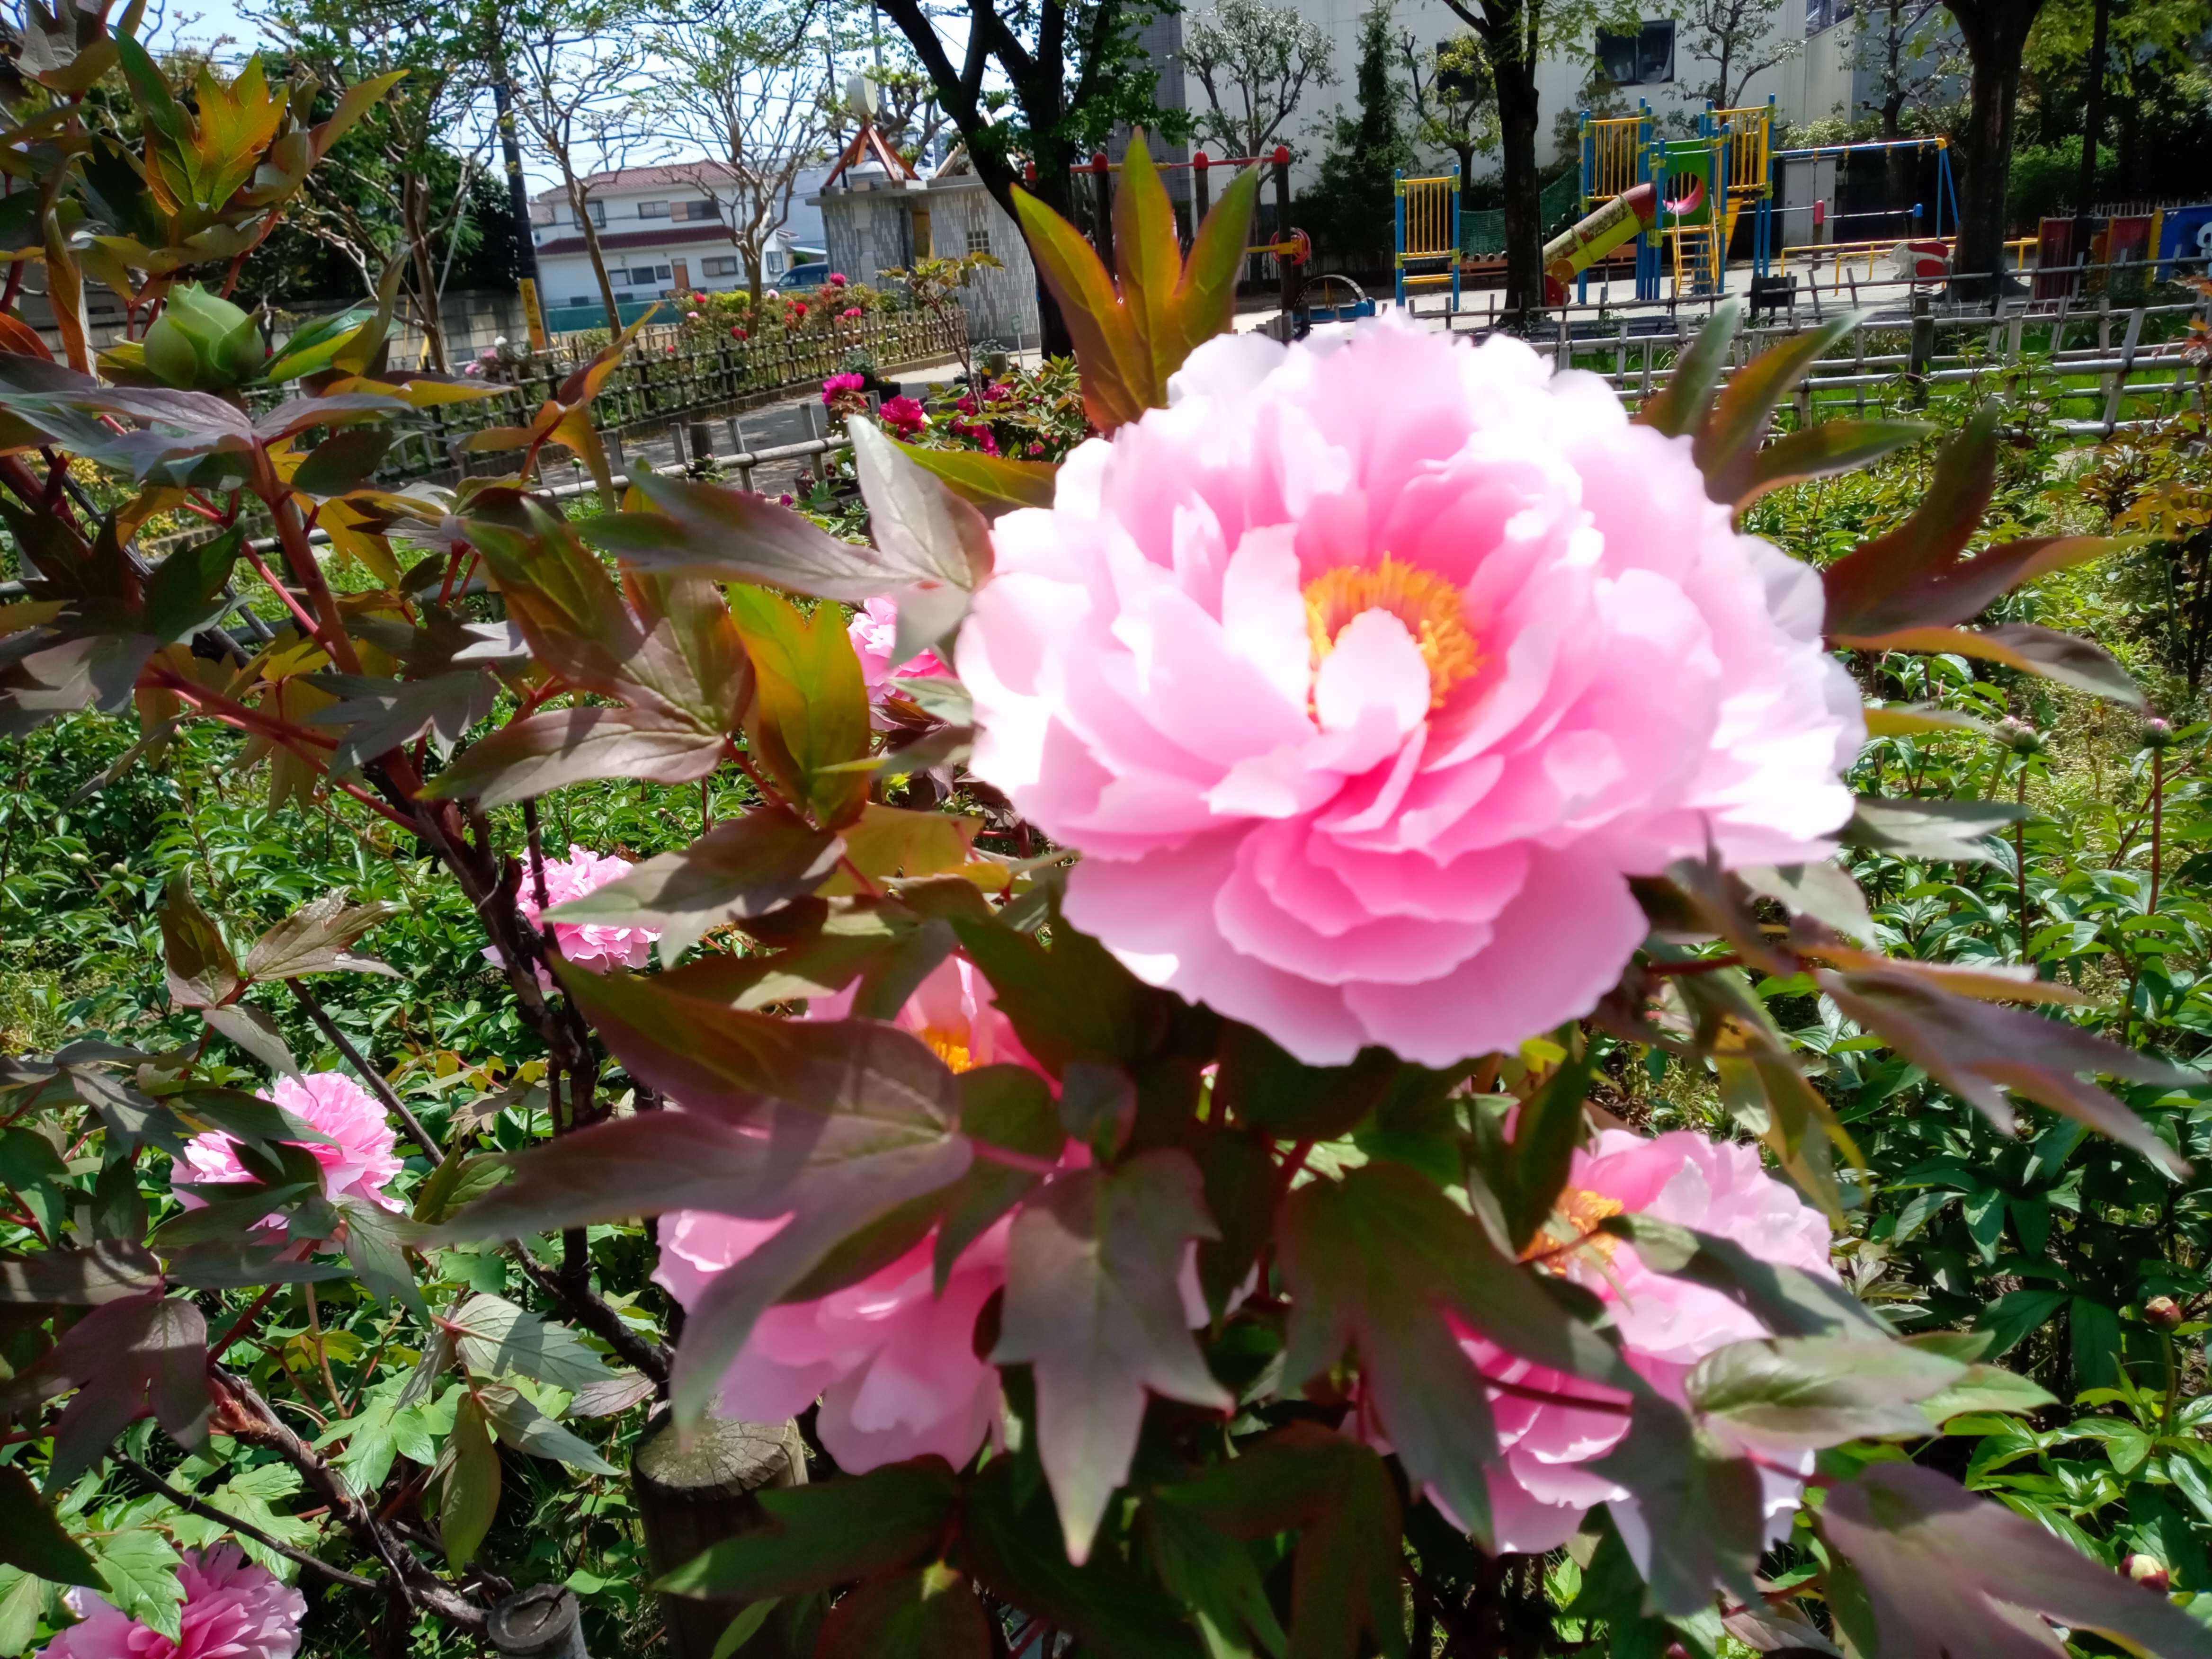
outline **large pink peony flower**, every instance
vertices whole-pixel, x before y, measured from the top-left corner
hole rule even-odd
[[[1648,1270],[1630,1245],[1590,1231],[1607,1215],[1638,1212],[1733,1240],[1758,1258],[1834,1280],[1825,1218],[1762,1169],[1756,1147],[1712,1142],[1689,1131],[1650,1137],[1610,1129],[1578,1152],[1551,1226],[1530,1247],[1548,1269],[1571,1278],[1608,1304],[1628,1364],[1666,1395],[1681,1402],[1684,1380],[1698,1360],[1723,1346],[1773,1334],[1754,1316],[1716,1291]],[[1499,1550],[1540,1553],[1566,1540],[1593,1504],[1609,1503],[1617,1525],[1639,1559],[1649,1559],[1642,1520],[1626,1491],[1586,1466],[1611,1451],[1626,1431],[1627,1418],[1617,1410],[1584,1410],[1493,1392],[1504,1463],[1487,1473]],[[1486,1376],[1540,1392],[1626,1405],[1627,1395],[1528,1362],[1470,1333],[1462,1343]],[[1794,1509],[1802,1483],[1780,1469],[1761,1465],[1770,1518]],[[1770,1462],[1810,1468],[1809,1455],[1795,1450],[1770,1455]]]
[[[305,1148],[323,1169],[326,1193],[332,1197],[358,1197],[394,1212],[404,1206],[384,1190],[404,1165],[396,1151],[396,1136],[380,1103],[349,1075],[334,1071],[279,1079],[267,1097],[324,1133],[337,1144],[305,1143]],[[253,1179],[239,1158],[234,1140],[212,1130],[185,1143],[179,1179],[191,1183],[239,1182]],[[187,1207],[198,1207],[201,1201],[189,1193],[178,1194]]]
[[[1589,1011],[1647,931],[1626,878],[1714,848],[1728,865],[1816,859],[1851,808],[1838,775],[1863,736],[1850,682],[1819,647],[1823,601],[1814,573],[1731,526],[1729,511],[1708,500],[1687,442],[1630,423],[1602,380],[1551,370],[1528,346],[1500,337],[1475,348],[1391,324],[1289,348],[1249,334],[1202,345],[1170,384],[1171,406],[1074,451],[1060,473],[1055,505],[996,521],[996,568],[962,635],[958,660],[979,714],[974,769],[1056,840],[1080,849],[1066,912],[1140,975],[1250,1023],[1308,1061],[1340,1062],[1369,1042],[1432,1065],[1504,1047]]]
[[[204,1551],[186,1550],[176,1573],[185,1596],[180,1612],[180,1638],[173,1642],[126,1614],[95,1592],[80,1588],[66,1591],[64,1601],[82,1620],[57,1635],[41,1651],[40,1659],[291,1659],[299,1649],[307,1603],[301,1593],[245,1559],[236,1545],[225,1543]]]
[[[545,910],[584,896],[629,873],[634,866],[624,859],[576,847],[567,859],[546,861],[544,867],[548,907],[538,906],[535,878],[526,866],[518,896],[518,908],[536,927]],[[556,921],[552,927],[555,941],[567,963],[596,972],[617,966],[636,969],[646,966],[659,931],[648,927]],[[497,963],[500,957],[495,945],[483,950],[485,959]],[[538,969],[540,983],[550,989],[551,980],[542,966]]]
[[[878,701],[895,690],[891,657],[895,647],[897,617],[896,603],[887,596],[870,599],[848,624],[848,635],[860,660],[865,682],[872,701]],[[898,678],[951,678],[953,671],[931,650],[924,650],[896,668]]]
[[[962,1250],[941,1296],[933,1290],[933,1233],[896,1261],[854,1285],[814,1301],[778,1305],[763,1317],[722,1381],[720,1412],[742,1419],[772,1422],[793,1415],[820,1397],[819,1433],[840,1467],[852,1473],[933,1451],[959,1467],[975,1454],[998,1415],[999,1373],[974,1353],[973,1327],[984,1302],[1005,1284],[1009,1218],[1003,1218]],[[990,987],[964,958],[955,957],[934,969],[902,1007],[895,1023],[915,1033],[957,1072],[998,1062],[1036,1066],[990,999]],[[688,1307],[716,1273],[745,1257],[780,1231],[789,1218],[757,1222],[702,1211],[678,1211],[664,1220],[658,1280]],[[811,1003],[809,1019],[847,1018],[855,989]]]

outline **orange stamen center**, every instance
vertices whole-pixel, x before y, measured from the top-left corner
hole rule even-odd
[[[1454,687],[1475,672],[1481,662],[1474,637],[1463,621],[1461,590],[1437,574],[1385,555],[1375,567],[1340,566],[1324,572],[1303,588],[1315,669],[1334,650],[1339,635],[1356,617],[1370,610],[1382,610],[1397,617],[1414,638],[1428,667],[1431,684],[1431,708],[1440,707]]]

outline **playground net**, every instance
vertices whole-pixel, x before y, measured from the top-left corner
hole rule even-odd
[[[1505,249],[1504,219],[1503,210],[1462,211],[1460,217],[1460,249],[1464,256],[1479,257],[1502,253]],[[1541,234],[1549,235],[1576,214],[1581,200],[1579,177],[1571,170],[1543,188],[1539,197]]]

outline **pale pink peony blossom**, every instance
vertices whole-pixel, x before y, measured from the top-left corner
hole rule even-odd
[[[934,1232],[897,1260],[853,1286],[811,1302],[780,1304],[763,1316],[722,1380],[720,1413],[740,1419],[774,1421],[795,1414],[820,1397],[819,1433],[839,1467],[851,1473],[933,1451],[959,1467],[973,1456],[999,1414],[998,1370],[974,1353],[972,1329],[983,1304],[1005,1284],[1009,1218],[1003,1218],[961,1251],[942,1294],[933,1291]],[[910,997],[893,1023],[916,1034],[956,1071],[1003,1062],[1036,1067],[1004,1015],[990,1004],[990,987],[963,957],[940,963]],[[678,1211],[664,1220],[658,1281],[689,1307],[717,1273],[745,1258],[782,1229],[789,1217],[756,1221],[704,1211]],[[847,1018],[858,987],[810,1002],[809,1019]]]
[[[1476,348],[1389,323],[1291,347],[1246,334],[1201,345],[1170,383],[1170,406],[1075,450],[1060,472],[1054,508],[1012,512],[995,522],[996,571],[962,633],[959,661],[979,716],[973,768],[1056,841],[1081,849],[1065,913],[1141,976],[1257,1026],[1306,1061],[1340,1062],[1370,1042],[1431,1065],[1513,1045],[1592,1008],[1647,931],[1626,878],[1714,848],[1727,866],[1818,859],[1851,807],[1838,776],[1863,734],[1851,682],[1820,647],[1822,593],[1814,572],[1731,526],[1729,510],[1708,500],[1688,442],[1629,422],[1604,381],[1551,368],[1524,343],[1498,337]]]
[[[82,1621],[58,1633],[40,1652],[40,1659],[291,1659],[298,1652],[307,1605],[303,1594],[245,1559],[236,1545],[225,1542],[204,1551],[185,1550],[176,1572],[185,1597],[180,1612],[179,1640],[173,1641],[132,1618],[93,1590],[76,1587],[64,1593],[64,1601]]]
[[[635,969],[647,966],[659,930],[640,927],[556,921],[551,925],[554,939],[566,963],[596,972],[620,966]],[[526,865],[518,896],[518,908],[533,926],[538,926],[544,910],[584,896],[629,873],[634,866],[624,859],[576,847],[567,859],[545,862],[544,869],[548,906],[539,907],[534,875]],[[485,947],[484,958],[495,963],[501,960],[496,947]],[[541,965],[538,971],[541,984],[550,989],[552,980]]]
[[[326,1194],[331,1197],[356,1197],[395,1212],[404,1206],[384,1189],[404,1165],[396,1151],[396,1137],[381,1104],[350,1076],[335,1071],[278,1079],[266,1097],[331,1138],[336,1144],[301,1143],[323,1170]],[[212,1130],[186,1142],[178,1179],[191,1184],[241,1182],[254,1180],[238,1157],[236,1141]],[[188,1207],[198,1207],[203,1200],[180,1191],[178,1197]]]
[[[896,603],[887,596],[869,599],[848,625],[848,635],[856,653],[872,701],[878,701],[895,691],[891,659],[895,646],[897,617]],[[951,678],[953,672],[931,650],[925,650],[896,667],[898,678]]]
[[[1773,1334],[1757,1317],[1718,1291],[1647,1269],[1631,1244],[1592,1231],[1606,1216],[1639,1213],[1734,1241],[1761,1261],[1789,1266],[1833,1282],[1826,1219],[1763,1170],[1756,1147],[1712,1142],[1698,1133],[1676,1131],[1653,1138],[1609,1129],[1578,1152],[1550,1228],[1532,1243],[1550,1269],[1571,1279],[1608,1304],[1627,1364],[1669,1399],[1682,1403],[1684,1380],[1698,1360],[1721,1346]],[[1491,1398],[1505,1457],[1486,1473],[1499,1550],[1540,1553],[1565,1541],[1593,1504],[1609,1504],[1617,1527],[1639,1561],[1648,1560],[1648,1532],[1628,1491],[1587,1466],[1610,1453],[1626,1432],[1627,1418],[1616,1410],[1582,1410],[1494,1392]],[[1537,1391],[1626,1406],[1627,1395],[1536,1365],[1462,1330],[1462,1346],[1486,1376]],[[1759,1468],[1770,1522],[1794,1510],[1802,1482],[1773,1464],[1809,1472],[1809,1453],[1771,1448]]]

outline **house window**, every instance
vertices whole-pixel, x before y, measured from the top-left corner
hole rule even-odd
[[[781,276],[785,269],[785,258],[781,252],[771,250],[763,256],[764,274],[770,276]]]
[[[637,214],[640,218],[666,218],[670,216],[670,203],[664,201],[645,201],[638,204]]]
[[[989,229],[986,227],[979,228],[970,228],[965,233],[965,246],[967,252],[988,254],[991,251]]]
[[[1596,39],[1596,53],[1606,76],[1620,87],[1672,82],[1674,78],[1674,22],[1671,20],[1647,20],[1636,33],[1599,31]]]
[[[567,303],[572,307],[582,307],[594,303],[591,295],[571,295]]]
[[[662,264],[654,268],[652,279],[665,283],[672,279],[672,272],[671,265]]]
[[[708,277],[735,276],[740,274],[740,261],[736,256],[717,256],[705,258],[702,263],[703,274]]]
[[[631,292],[617,291],[615,296],[617,305],[631,303],[635,296]]]
[[[672,219],[681,222],[702,222],[717,219],[716,204],[711,200],[698,199],[672,203],[671,206]]]
[[[588,200],[586,204],[591,222],[596,228],[604,228],[606,223],[606,215],[605,204],[598,200]],[[583,219],[575,213],[572,206],[569,214],[572,226],[579,229],[582,228]]]

